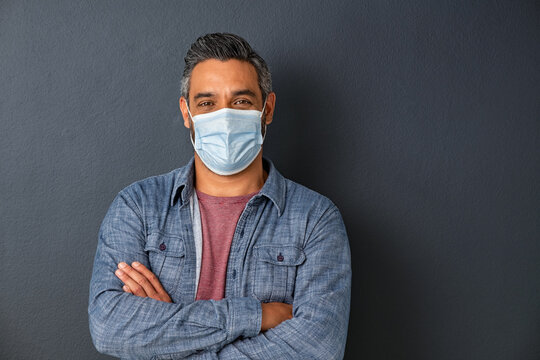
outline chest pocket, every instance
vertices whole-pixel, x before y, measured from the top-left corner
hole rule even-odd
[[[159,279],[162,285],[169,295],[173,298],[178,288],[181,273],[184,265],[185,255],[184,243],[182,239],[178,237],[159,233],[153,233],[148,235],[145,250],[148,254],[151,270]]]
[[[255,262],[256,260],[253,282],[253,295],[259,300],[265,302],[283,302],[291,304],[293,300],[297,266],[302,264],[305,260],[305,255],[302,249],[291,245],[261,245],[254,248]]]

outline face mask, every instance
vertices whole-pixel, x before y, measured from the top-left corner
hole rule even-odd
[[[261,117],[264,112],[264,106],[262,111],[225,108],[209,113],[192,116],[188,107],[188,112],[193,121],[195,140],[190,137],[195,150],[202,161],[212,172],[221,175],[231,175],[240,172],[248,167],[257,156],[261,149],[264,139],[261,133]]]

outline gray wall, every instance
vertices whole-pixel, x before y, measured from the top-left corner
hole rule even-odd
[[[429,1],[425,2],[377,1],[322,2],[296,1],[185,1],[0,1],[0,285],[0,359],[105,359],[92,346],[87,324],[87,296],[98,228],[114,195],[128,183],[184,165],[193,152],[177,108],[184,52],[196,37],[207,32],[228,31],[245,36],[269,63],[273,74],[278,107],[264,149],[283,174],[328,196],[340,207],[348,230],[353,257],[353,297],[346,359],[538,359],[540,355],[540,175],[540,89],[539,62],[540,9],[536,1]]]

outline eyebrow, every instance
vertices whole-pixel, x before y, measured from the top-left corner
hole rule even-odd
[[[244,89],[233,92],[234,97],[235,96],[244,95],[248,95],[254,97],[256,97],[256,94],[252,91],[248,89]]]
[[[252,91],[248,89],[241,89],[243,90],[238,90],[233,92],[234,97],[235,96],[246,95],[256,98],[256,94]],[[202,93],[198,93],[194,96],[194,100],[196,100],[202,98],[209,98],[214,97],[217,95],[215,93],[209,92],[200,92]]]
[[[209,97],[214,97],[215,95],[216,94],[209,92],[205,92],[207,93],[199,93],[194,96],[194,100],[196,100],[200,98]]]

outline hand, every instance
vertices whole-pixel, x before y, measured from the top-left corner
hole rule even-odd
[[[261,331],[265,331],[278,325],[282,322],[292,318],[292,305],[284,303],[276,302],[272,302],[270,303],[262,303],[262,316]]]
[[[148,269],[142,264],[138,262],[133,262],[131,267],[123,261],[118,264],[118,270],[116,270],[115,274],[124,284],[123,289],[124,291],[140,297],[149,297],[159,301],[162,301],[172,303],[171,299],[160,283],[158,278]]]

